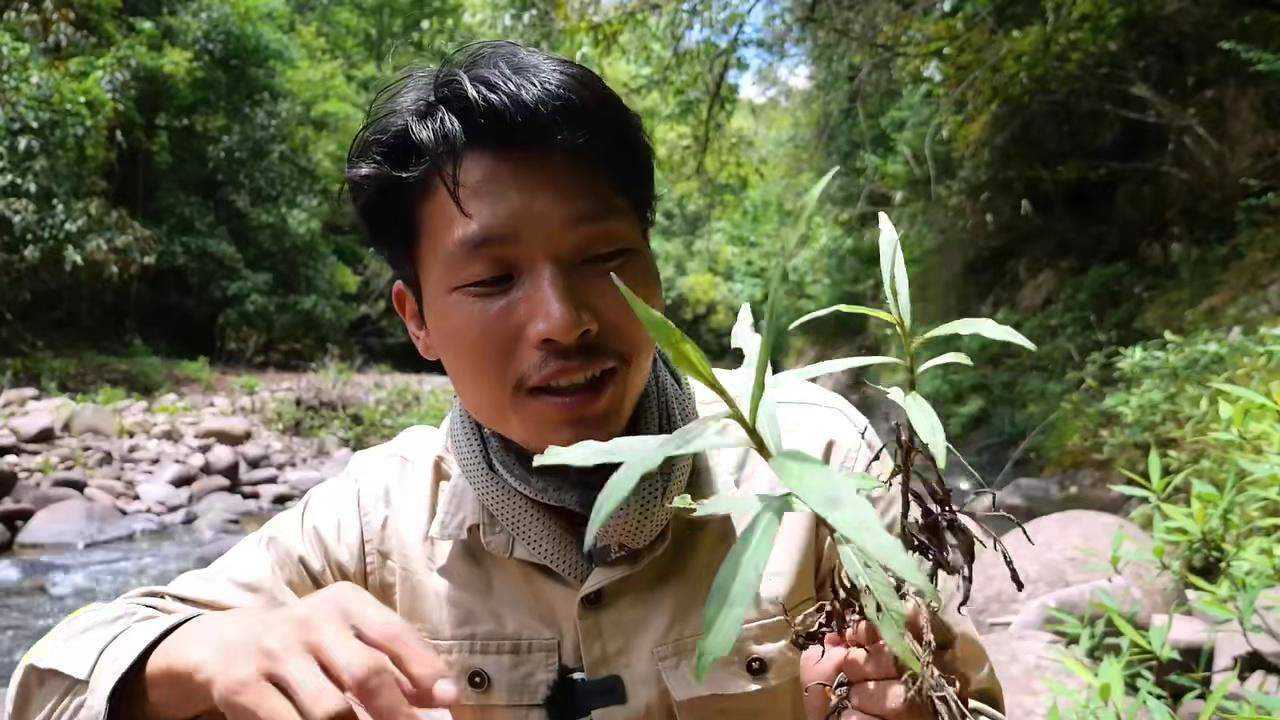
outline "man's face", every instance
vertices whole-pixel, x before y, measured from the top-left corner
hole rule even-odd
[[[587,439],[607,440],[623,432],[649,375],[655,345],[609,278],[615,272],[639,297],[661,310],[660,280],[644,230],[632,209],[586,166],[556,155],[472,150],[464,156],[460,169],[460,201],[471,217],[464,216],[439,184],[427,192],[420,209],[416,267],[421,285],[425,324],[409,288],[397,281],[392,299],[421,355],[442,361],[463,406],[482,424],[534,453]]]

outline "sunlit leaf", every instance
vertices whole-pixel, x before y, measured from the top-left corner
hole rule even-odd
[[[876,628],[886,645],[905,666],[919,672],[920,663],[907,640],[907,615],[905,603],[899,595],[892,579],[877,562],[846,537],[837,534],[837,547],[843,568],[851,583],[858,589],[864,615]]]
[[[917,370],[918,375],[934,367],[947,364],[960,364],[969,366],[973,366],[973,362],[969,356],[961,352],[948,352],[930,359],[922,364]]]
[[[1149,651],[1154,651],[1153,647],[1145,637],[1130,623],[1121,615],[1113,609],[1108,608],[1107,612],[1111,621],[1121,633],[1137,644],[1141,647]]]
[[[938,416],[928,401],[914,391],[906,395],[900,387],[877,387],[886,393],[887,397],[904,409],[912,427],[929,449],[931,455],[940,470],[945,468],[947,453],[947,445],[944,428]]]
[[[988,318],[961,318],[941,325],[931,330],[920,337],[920,342],[939,337],[950,335],[971,335],[975,334],[990,339],[1016,344],[1033,351],[1037,349],[1033,343],[1020,333],[1011,327],[1002,324]]]
[[[1252,389],[1232,384],[1215,382],[1208,384],[1212,387],[1229,394],[1276,410],[1280,410],[1280,405]]]
[[[878,212],[879,232],[879,250],[881,271],[887,302],[894,314],[902,320],[903,325],[909,328],[911,324],[911,309],[909,283],[899,234],[886,213]]]
[[[658,467],[667,457],[691,454],[712,449],[750,446],[749,442],[738,425],[721,414],[700,418],[668,435],[623,437],[604,442],[589,440],[567,447],[551,447],[533,458],[533,466],[554,465],[568,465],[587,466],[605,463],[621,463],[601,490],[592,509],[583,548],[589,550],[594,544],[596,532],[626,499],[645,475]]]
[[[1149,450],[1147,461],[1148,469],[1148,477],[1151,485],[1158,493],[1161,487],[1163,475],[1160,457],[1156,447],[1152,446]]]
[[[881,364],[903,364],[903,360],[888,356],[858,356],[821,361],[813,364],[781,372],[774,376],[774,382],[778,384],[797,381],[807,380],[823,375],[860,367],[871,366]]]
[[[808,313],[793,322],[788,329],[793,330],[797,327],[814,319],[838,312],[856,314],[861,314],[876,318],[892,324],[895,322],[893,315],[886,311],[861,305],[839,304]]]
[[[698,517],[728,515],[753,516],[765,502],[780,504],[786,512],[805,512],[807,508],[793,493],[773,494],[758,494],[739,491],[735,490],[721,493],[706,499],[694,501],[689,494],[682,494],[673,499],[671,507],[692,510],[691,517]]]
[[[644,326],[653,340],[682,372],[714,392],[725,401],[729,408],[737,408],[737,403],[714,375],[710,361],[698,346],[684,333],[659,312],[633,293],[615,274],[611,273],[612,278],[634,313]]]
[[[757,594],[780,524],[784,508],[783,503],[765,503],[748,524],[723,561],[714,579],[704,607],[703,634],[697,645],[695,675],[700,682],[714,662],[727,654],[739,634],[748,609]]]
[[[795,451],[785,451],[774,456],[769,462],[783,485],[793,492],[811,509],[852,542],[859,546],[866,555],[912,586],[926,598],[936,599],[937,593],[917,561],[906,549],[900,540],[885,529],[871,503],[862,493],[881,485],[878,480],[866,473],[843,474],[814,457]]]

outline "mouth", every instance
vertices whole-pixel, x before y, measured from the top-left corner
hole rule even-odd
[[[550,383],[530,388],[529,393],[535,398],[552,403],[567,409],[583,409],[604,396],[612,385],[618,374],[618,366],[610,366],[605,368],[588,371],[572,376],[565,377]]]

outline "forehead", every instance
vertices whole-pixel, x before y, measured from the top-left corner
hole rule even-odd
[[[423,198],[419,215],[419,245],[425,254],[451,253],[476,249],[485,240],[542,234],[560,235],[565,231],[601,226],[621,226],[642,233],[634,211],[611,187],[601,174],[589,165],[563,155],[539,152],[471,150],[464,156],[459,169],[459,196],[464,213],[458,207],[441,183],[435,182]]]

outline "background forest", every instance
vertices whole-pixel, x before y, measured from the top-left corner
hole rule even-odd
[[[1036,354],[961,343],[983,368],[921,383],[961,450],[992,477],[1016,451],[1024,473],[1133,470],[1137,515],[1190,579],[1231,608],[1241,588],[1280,585],[1277,550],[1263,548],[1255,522],[1280,511],[1280,8],[1261,0],[936,0],[112,0],[17,0],[0,11],[0,384],[29,384],[66,392],[154,393],[217,367],[423,369],[388,302],[390,273],[362,244],[340,188],[346,149],[372,94],[408,63],[430,62],[469,40],[506,37],[570,56],[598,70],[645,119],[658,154],[660,200],[655,235],[671,319],[727,363],[729,330],[741,301],[761,304],[777,238],[791,221],[801,193],[832,165],[840,165],[805,246],[794,255],[785,320],[833,303],[877,304],[876,212],[888,211],[902,232],[921,321],[984,314],[1016,327],[1040,346]],[[850,316],[831,316],[792,336],[777,361],[787,367],[819,356],[877,354],[892,338]],[[863,376],[848,372],[837,387],[862,408]],[[1199,502],[1194,519],[1170,524],[1168,502],[1188,511]],[[1135,692],[1142,673],[1125,664],[1125,680]]]

